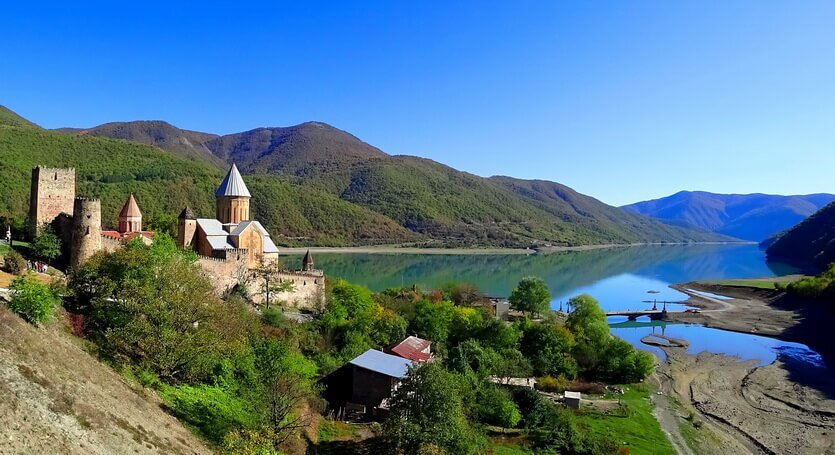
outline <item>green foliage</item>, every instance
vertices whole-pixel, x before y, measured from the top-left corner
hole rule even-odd
[[[769,258],[807,265],[811,265],[819,269],[826,269],[830,264],[835,263],[835,203],[830,203],[780,236],[768,247],[766,251]]]
[[[12,293],[12,297],[7,306],[14,312],[30,323],[36,324],[40,324],[47,321],[52,318],[60,299],[55,295],[50,287],[42,283],[32,274],[27,274],[19,277],[13,280],[10,286]]]
[[[45,261],[51,261],[57,258],[61,253],[61,241],[49,224],[45,224],[40,231],[31,244],[31,250],[35,257]]]
[[[450,334],[455,316],[455,309],[452,303],[447,301],[433,302],[426,300],[421,300],[415,306],[415,317],[411,325],[418,336],[441,344],[445,343]]]
[[[3,270],[7,272],[15,275],[19,275],[27,271],[27,266],[26,261],[21,254],[13,249],[9,249],[6,253],[4,257],[4,261]]]
[[[523,334],[521,342],[521,352],[531,361],[534,373],[538,376],[557,376],[562,375],[569,378],[574,378],[578,370],[577,363],[571,355],[575,342],[574,336],[566,327],[554,322],[545,322],[539,323],[527,322],[522,325]]]
[[[509,299],[512,308],[530,314],[542,314],[549,310],[551,296],[546,284],[541,278],[535,277],[525,277],[520,281],[518,285],[512,292]]]
[[[537,378],[536,385],[536,389],[546,392],[555,393],[560,393],[566,391],[569,385],[569,381],[563,376],[553,377],[549,376]]]
[[[275,436],[271,430],[267,429],[261,430],[233,430],[224,437],[221,447],[220,453],[224,455],[281,455],[282,452],[278,451],[274,446]]]
[[[508,392],[493,384],[487,384],[480,388],[477,398],[478,406],[478,414],[481,421],[485,423],[505,428],[513,428],[517,426],[522,418],[520,411],[516,404],[511,398]]]
[[[835,303],[835,264],[831,264],[827,270],[815,277],[805,277],[799,280],[786,285],[786,290],[791,293],[807,298],[824,300],[830,303]]]
[[[436,363],[427,363],[410,371],[392,397],[390,414],[385,424],[385,431],[392,446],[408,453],[417,453],[422,448],[433,446],[443,449],[446,453],[465,454],[477,453],[485,444],[484,438],[473,429],[467,420],[464,406],[461,397],[465,392],[462,388],[463,384],[455,375],[444,370],[442,366]]]
[[[516,388],[512,390],[512,399],[516,404],[523,418],[521,423],[525,428],[530,429],[540,427],[544,422],[550,409],[550,405],[538,391],[528,388]]]
[[[217,443],[221,442],[230,431],[248,427],[253,425],[255,418],[251,412],[247,403],[241,400],[222,388],[204,385],[195,386],[181,385],[180,386],[163,388],[161,395],[176,416],[195,428],[206,438]]]
[[[280,310],[273,308],[268,308],[263,310],[261,316],[264,323],[276,328],[281,328],[284,324],[286,320],[283,314]]]
[[[70,276],[70,287],[78,303],[88,314],[91,333],[104,355],[122,363],[129,363],[154,372],[166,380],[193,382],[208,375],[217,357],[234,354],[241,346],[254,321],[251,313],[240,305],[221,302],[197,265],[193,261],[193,256],[180,250],[169,237],[160,234],[150,247],[138,240],[111,254],[98,254]]]
[[[541,425],[531,432],[531,438],[538,453],[568,453],[580,455],[609,455],[617,452],[618,445],[611,437],[594,434],[587,432],[577,424],[577,419],[572,411],[561,407],[551,406],[545,416]]]

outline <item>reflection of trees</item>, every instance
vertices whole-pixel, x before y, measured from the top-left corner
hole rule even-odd
[[[629,273],[673,283],[698,279],[763,276],[773,274],[762,259],[762,253],[752,246],[706,245],[688,245],[664,246],[660,245],[564,252],[536,255],[420,255],[398,254],[319,254],[318,263],[328,275],[342,278],[378,290],[415,284],[426,289],[437,288],[449,282],[470,282],[487,294],[495,296],[507,296],[522,277],[531,275],[545,278],[553,295],[562,295],[612,276]]]

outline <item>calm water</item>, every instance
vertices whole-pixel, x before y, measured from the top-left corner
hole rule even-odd
[[[552,305],[555,309],[572,296],[587,293],[597,298],[607,311],[650,308],[649,300],[679,301],[686,299],[685,295],[669,288],[670,284],[701,280],[764,277],[797,273],[796,269],[784,264],[767,262],[763,252],[753,245],[695,245],[691,246],[647,246],[566,252],[538,255],[425,255],[403,254],[317,254],[315,263],[330,276],[342,278],[378,291],[392,287],[417,286],[424,290],[435,289],[452,282],[470,282],[490,296],[506,297],[523,276],[538,276],[546,281],[553,295]],[[692,325],[624,323],[625,318],[611,318],[614,333],[639,347],[663,355],[660,350],[641,344],[639,339],[655,330],[664,330],[667,335],[687,339],[691,342],[690,352],[698,353],[703,350],[734,355],[744,359],[756,359],[762,364],[772,363],[779,354],[814,365],[820,364],[820,356],[802,345],[751,335],[734,333]]]

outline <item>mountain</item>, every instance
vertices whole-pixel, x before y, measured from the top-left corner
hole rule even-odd
[[[83,136],[104,137],[142,143],[158,147],[169,151],[183,158],[221,165],[223,161],[212,153],[206,145],[207,142],[218,137],[217,135],[180,129],[164,121],[133,121],[129,122],[113,122],[87,129],[71,128],[62,128],[54,131],[62,133]]]
[[[125,122],[78,130],[36,131],[10,127],[0,130],[0,150],[9,149],[8,173],[15,178],[0,183],[1,208],[19,216],[25,215],[29,169],[38,164],[78,168],[80,194],[102,195],[108,223],[128,193],[134,192],[144,211],[154,222],[172,224],[171,216],[187,203],[204,213],[211,213],[211,190],[226,165],[217,161],[235,162],[244,173],[253,195],[253,213],[269,228],[280,243],[332,245],[418,242],[425,245],[522,247],[533,245],[579,245],[621,243],[727,241],[729,237],[669,225],[607,205],[556,183],[517,180],[506,177],[485,178],[456,170],[431,160],[408,156],[391,156],[344,131],[316,121],[283,128],[263,128],[222,136],[183,130],[163,122]]]
[[[835,194],[818,194],[794,196],[784,196],[760,194],[720,194],[683,191],[669,197],[636,203],[622,207],[627,210],[680,226],[696,228],[746,240],[760,242],[795,225],[835,199]]]
[[[835,262],[835,202],[826,206],[799,224],[780,236],[768,247],[766,251],[769,258],[783,260],[790,262],[802,264],[810,264],[822,269]]]
[[[25,127],[40,128],[37,125],[22,117],[4,106],[0,105],[0,125],[10,126],[17,127]]]

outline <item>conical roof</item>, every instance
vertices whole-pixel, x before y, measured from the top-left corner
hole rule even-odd
[[[132,193],[121,211],[119,217],[141,217],[142,215],[137,203]]]
[[[189,206],[186,206],[180,214],[178,218],[179,219],[195,220],[196,216],[192,210]]]
[[[314,264],[312,255],[309,249],[308,249],[304,257],[302,262],[304,270],[305,269],[312,268]]]
[[[216,192],[216,197],[225,196],[252,197],[246,186],[241,175],[238,170],[235,164],[233,163],[229,171]]]

